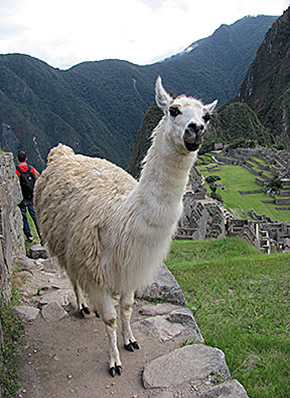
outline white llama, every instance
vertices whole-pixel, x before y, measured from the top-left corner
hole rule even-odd
[[[174,99],[164,90],[159,76],[156,83],[156,102],[163,111],[164,116],[152,134],[153,142],[145,158],[139,183],[122,169],[105,160],[81,155],[75,155],[72,149],[60,144],[49,152],[47,167],[37,181],[35,189],[35,204],[40,227],[52,254],[57,256],[60,267],[65,268],[75,290],[79,310],[86,310],[80,291],[84,292],[91,308],[99,313],[106,326],[109,339],[109,372],[113,376],[122,372],[116,333],[117,315],[112,297],[119,296],[122,330],[125,347],[131,351],[140,347],[133,335],[130,324],[134,291],[145,287],[152,281],[155,274],[168,252],[171,240],[182,212],[182,200],[190,169],[197,156],[197,152],[210,114],[216,106],[217,101],[206,105],[191,97],[181,96]]]

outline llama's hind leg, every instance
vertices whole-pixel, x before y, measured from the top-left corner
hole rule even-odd
[[[131,320],[132,310],[132,306],[134,299],[134,292],[130,293],[127,293],[122,295],[120,300],[121,314],[122,330],[124,341],[125,348],[129,351],[134,352],[134,349],[139,349],[139,345],[133,335],[130,322]]]
[[[73,288],[76,298],[78,313],[82,315],[84,318],[84,314],[90,314],[89,308],[88,307],[85,301],[82,293],[77,282],[78,281],[73,280],[72,283]]]

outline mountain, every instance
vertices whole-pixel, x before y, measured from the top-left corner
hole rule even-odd
[[[211,149],[213,142],[222,142],[237,146],[249,146],[257,143],[263,146],[273,146],[290,151],[290,26],[290,6],[280,18],[275,21],[271,29],[267,32],[254,60],[249,67],[246,76],[234,98],[222,106],[214,116],[210,129],[205,141],[203,150]]]
[[[266,35],[258,51],[255,59],[250,66],[245,78],[240,87],[237,94],[229,101],[221,106],[213,116],[200,151],[201,154],[211,150],[214,143],[220,142],[234,146],[250,147],[258,144],[264,146],[282,146],[289,150],[290,142],[289,136],[290,114],[289,110],[290,102],[289,94],[290,90],[290,52],[289,48],[290,36],[290,7],[273,25]],[[156,106],[152,105],[148,110],[138,134],[129,165],[128,170],[133,176],[138,177],[141,169],[141,162],[150,144],[149,138],[152,131],[152,125],[157,125],[162,115],[157,113]]]
[[[162,110],[161,110],[154,101],[145,114],[143,122],[138,132],[135,144],[132,153],[128,167],[128,171],[133,177],[137,178],[140,176],[141,166],[142,161],[148,150],[151,145],[151,135],[154,129],[162,118],[163,114]]]
[[[182,54],[151,65],[139,66],[125,61],[115,60],[82,63],[64,71],[50,66],[44,62],[26,55],[14,54],[0,55],[0,149],[15,152],[20,148],[28,150],[30,162],[40,170],[44,167],[47,154],[50,148],[60,142],[70,145],[78,152],[93,156],[105,157],[123,167],[127,167],[137,133],[147,109],[154,100],[154,84],[157,76],[161,74],[165,88],[177,94],[182,93],[193,95],[208,102],[218,98],[221,105],[235,95],[266,33],[277,17],[260,16],[244,18],[229,26],[223,25],[211,36],[191,44]]]
[[[290,150],[290,6],[280,18],[275,21],[271,29],[266,35],[264,40],[258,51],[255,59],[251,65],[234,101],[245,103],[253,110],[255,111],[262,124],[271,131],[277,143],[282,143],[286,149]]]
[[[151,65],[146,68],[146,73],[150,73],[154,78],[158,73],[162,74],[164,85],[176,93],[182,93],[200,98],[205,102],[210,102],[217,98],[220,106],[236,95],[238,89],[244,78],[250,64],[254,59],[258,48],[262,42],[266,33],[277,17],[261,16],[256,17],[246,17],[238,21],[231,25],[222,25],[216,30],[212,36],[193,43],[185,49],[185,51],[177,56],[160,63]],[[257,48],[255,43],[259,43]]]

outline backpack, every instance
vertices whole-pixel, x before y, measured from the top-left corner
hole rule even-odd
[[[33,197],[33,192],[36,178],[32,171],[31,170],[31,166],[28,166],[28,170],[25,172],[19,167],[17,165],[16,169],[19,171],[20,175],[20,183],[23,196],[24,199],[32,199]]]

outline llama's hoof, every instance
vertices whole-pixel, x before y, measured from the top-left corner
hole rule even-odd
[[[87,312],[83,309],[82,309],[78,311],[79,316],[82,320],[83,319],[86,317],[84,316],[89,314],[89,312]]]
[[[140,347],[138,343],[136,342],[138,341],[134,341],[133,343],[132,341],[132,344],[134,348],[135,349],[139,349]]]
[[[114,365],[116,366],[110,368],[109,371],[110,375],[113,377],[115,377],[116,374],[121,375],[122,373],[122,367],[117,365]]]
[[[82,303],[82,307],[81,311],[86,314],[89,315],[90,313],[90,311],[88,307],[83,304]]]
[[[100,316],[98,312],[96,311],[94,311],[96,317],[99,318],[100,318]]]
[[[134,352],[134,349],[132,344],[130,341],[130,343],[126,345],[125,343],[125,348],[127,351]]]
[[[130,339],[130,343],[126,345],[125,343],[125,349],[131,352],[134,352],[134,349],[138,349],[140,348],[138,343],[137,342],[137,341],[132,342]]]

